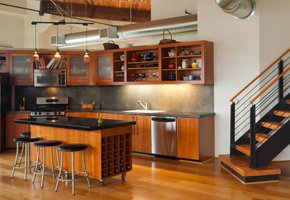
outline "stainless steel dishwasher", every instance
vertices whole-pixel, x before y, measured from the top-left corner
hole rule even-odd
[[[152,148],[152,154],[155,154],[169,156],[177,156],[177,139],[176,122],[176,118],[174,117],[160,117],[152,116],[151,120]]]

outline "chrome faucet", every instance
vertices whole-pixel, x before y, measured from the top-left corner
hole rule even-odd
[[[138,104],[140,104],[142,106],[144,110],[148,110],[149,104],[150,103],[140,100],[139,99]]]

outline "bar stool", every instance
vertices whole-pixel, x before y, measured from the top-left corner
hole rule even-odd
[[[35,142],[34,145],[36,148],[36,163],[35,167],[33,171],[33,176],[32,183],[34,183],[37,174],[41,175],[41,188],[43,188],[44,182],[44,175],[48,174],[52,174],[54,179],[55,174],[54,169],[55,169],[53,155],[53,147],[58,147],[57,146],[61,145],[62,142],[61,141],[53,140],[40,140],[42,141]],[[46,153],[46,151],[45,151],[47,147],[50,148],[50,152],[51,168],[51,172],[45,172]],[[43,152],[43,161],[41,164],[40,160],[40,148],[42,148]],[[59,165],[58,152],[57,148],[56,149],[56,154],[58,167]],[[41,165],[42,165],[41,171],[40,169]],[[37,171],[39,170],[40,172]]]
[[[27,180],[27,169],[31,170],[29,169],[33,168],[31,167],[30,150],[30,143],[39,141],[42,138],[36,137],[20,137],[13,140],[16,142],[16,155],[14,163],[12,167],[13,167],[11,177],[12,179],[14,176],[15,170],[18,169],[24,169],[24,180]],[[19,143],[25,144],[23,146],[23,147],[25,154],[24,162],[24,166],[23,167],[21,166],[22,162],[22,157],[23,155],[19,156],[21,157],[20,162],[18,162],[19,154]]]
[[[58,190],[59,181],[66,182],[72,181],[72,193],[74,196],[75,192],[75,174],[77,174],[84,173],[87,180],[87,181],[89,188],[91,187],[88,173],[86,169],[85,159],[84,156],[84,152],[88,147],[87,145],[83,144],[62,144],[58,149],[61,153],[59,173],[57,179],[56,187],[55,188],[55,192],[59,191]],[[72,173],[72,178],[71,180],[67,180],[62,178],[63,162],[63,152],[66,152],[71,153],[72,165],[72,170],[71,175]],[[81,152],[82,154],[82,163],[84,170],[84,172],[74,172],[74,153],[76,152]]]
[[[19,135],[22,137],[31,137],[31,132],[23,132]],[[19,163],[23,162],[22,161],[24,150],[24,143],[22,143],[21,154],[20,155],[20,159]],[[29,152],[30,150],[30,144],[29,146]]]

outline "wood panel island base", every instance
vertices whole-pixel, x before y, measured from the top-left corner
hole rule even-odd
[[[33,119],[22,119],[14,121],[17,123],[30,124],[32,137],[40,137],[45,140],[59,140],[65,143],[80,143],[88,145],[89,147],[85,152],[85,159],[86,165],[90,178],[94,178],[100,180],[103,184],[103,179],[109,177],[122,174],[122,179],[124,179],[127,171],[132,170],[132,125],[136,125],[134,121],[111,120],[104,120],[103,125],[98,125],[98,119],[88,119],[71,117],[67,117],[64,119],[55,120]],[[81,153],[75,153],[75,161],[74,163],[75,171],[83,171]],[[65,153],[63,166],[69,173],[71,170],[71,153]],[[34,161],[36,158],[36,152],[32,144],[31,156]],[[46,165],[51,167],[50,159],[46,159]],[[49,150],[47,147],[46,154],[46,158],[49,158]],[[54,159],[55,167],[58,160]]]

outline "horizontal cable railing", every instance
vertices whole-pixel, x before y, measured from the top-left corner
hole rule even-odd
[[[278,78],[282,73],[284,78],[282,85],[286,88],[290,82],[290,76],[288,76],[288,68],[290,61],[290,49],[288,49],[264,70],[233,97],[231,99],[232,104],[231,105],[231,154],[235,154],[235,142],[246,133],[248,133],[254,125],[252,123],[250,119],[255,118],[255,121],[259,119],[263,116],[265,109],[271,108],[270,105],[276,101],[280,95],[281,91],[281,78]],[[254,99],[255,105],[255,115],[253,115],[252,110],[253,105],[248,103]],[[273,84],[269,85],[273,80],[277,80]],[[262,95],[261,91],[265,91]],[[276,100],[272,101],[274,97]],[[257,97],[258,93],[260,95]]]

